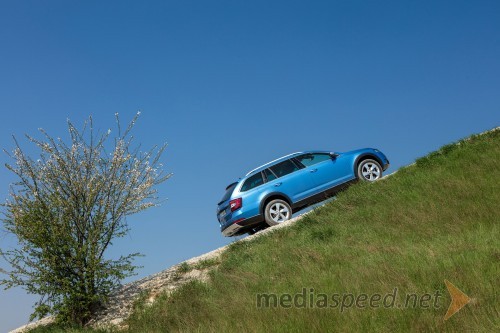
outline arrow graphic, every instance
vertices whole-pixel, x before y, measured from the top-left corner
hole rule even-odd
[[[444,281],[450,295],[452,299],[449,307],[445,315],[444,320],[448,319],[461,309],[463,307],[471,301],[469,297],[450,282],[445,279]]]

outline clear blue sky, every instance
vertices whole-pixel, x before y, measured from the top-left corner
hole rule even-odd
[[[129,218],[131,234],[114,245],[110,255],[140,251],[147,256],[137,259],[139,278],[164,269],[180,261],[216,248],[232,241],[221,236],[215,214],[216,205],[226,185],[256,166],[287,153],[308,149],[343,151],[369,146],[383,150],[392,162],[391,172],[444,144],[500,124],[500,1],[195,1],[0,1],[0,146],[9,150],[14,146],[10,135],[34,134],[40,126],[55,136],[67,137],[66,118],[80,125],[91,114],[100,129],[106,130],[114,124],[114,113],[119,112],[123,120],[129,120],[139,110],[143,111],[134,136],[146,146],[167,141],[169,145],[163,160],[165,168],[175,175],[159,188],[161,196],[169,199],[162,206]],[[34,298],[16,289],[0,293],[0,332],[26,323]],[[14,178],[4,169],[0,174],[0,198],[7,198],[9,184]],[[0,232],[1,246],[13,246],[13,239]],[[7,163],[7,156],[1,155],[0,162]],[[36,152],[23,141],[28,152]]]

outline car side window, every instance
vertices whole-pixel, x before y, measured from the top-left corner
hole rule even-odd
[[[331,156],[330,154],[320,153],[307,153],[296,157],[297,160],[305,166],[307,167],[327,160],[331,160]]]
[[[269,169],[265,169],[264,171],[267,181],[268,182],[273,180],[277,178],[275,174],[270,170]]]
[[[247,191],[256,187],[263,184],[264,183],[263,179],[262,174],[263,173],[259,172],[254,175],[250,177],[246,180],[242,186],[240,191],[242,192]]]
[[[287,160],[270,167],[268,168],[272,170],[272,171],[277,177],[278,178],[284,176],[293,172],[299,170],[299,167],[294,163],[290,160]]]

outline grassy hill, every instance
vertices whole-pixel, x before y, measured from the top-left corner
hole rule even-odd
[[[128,321],[130,332],[206,331],[213,332],[238,331],[262,332],[267,331],[290,332],[388,332],[392,331],[487,332],[500,331],[500,305],[498,296],[500,281],[500,131],[496,130],[445,146],[381,181],[372,184],[360,183],[341,193],[336,200],[312,212],[291,227],[277,230],[250,242],[235,243],[222,257],[221,263],[210,272],[210,283],[193,282],[182,287],[169,296],[163,295],[151,306],[138,305],[134,315]],[[473,300],[448,320],[443,319],[451,300],[444,282],[446,278]],[[258,307],[256,302],[266,305],[263,293],[274,293],[283,306],[274,306],[273,297],[269,296],[269,307]],[[326,309],[323,299],[329,297]],[[305,295],[305,305],[300,295]]]

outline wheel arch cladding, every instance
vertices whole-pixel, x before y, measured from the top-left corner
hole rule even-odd
[[[370,159],[372,159],[378,162],[381,167],[382,168],[383,168],[383,164],[379,157],[370,153],[364,153],[356,158],[353,168],[354,169],[354,173],[356,176],[357,178],[357,175],[359,164],[365,160]]]
[[[269,202],[276,199],[280,199],[283,200],[288,203],[289,206],[292,207],[292,202],[290,198],[286,195],[282,193],[277,192],[273,192],[264,197],[264,198],[261,202],[259,210],[261,214],[264,214],[264,209]]]

